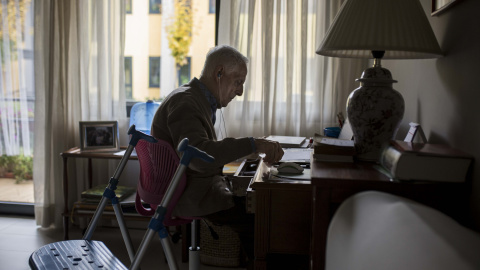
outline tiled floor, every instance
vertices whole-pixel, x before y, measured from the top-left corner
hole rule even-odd
[[[12,216],[0,215],[0,270],[22,270],[29,269],[28,260],[31,254],[40,247],[47,244],[63,240],[63,230],[59,229],[43,229],[36,226],[33,217]],[[92,239],[102,241],[125,265],[129,265],[128,256],[119,230],[114,228],[97,227]],[[143,270],[156,269],[168,269],[161,245],[157,238],[152,241],[148,250],[142,262],[141,267]],[[180,269],[188,269],[188,263],[181,263],[181,242],[173,245],[173,251],[177,260]],[[130,231],[132,241],[135,247],[138,247],[144,234],[144,230],[136,229]],[[77,227],[70,228],[70,239],[81,239],[81,230]],[[226,268],[203,265],[201,265],[200,270],[221,270],[226,269],[233,270],[242,268]]]

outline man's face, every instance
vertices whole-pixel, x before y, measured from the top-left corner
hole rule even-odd
[[[246,78],[247,72],[247,68],[245,64],[239,66],[236,70],[225,72],[219,81],[219,92],[220,102],[222,107],[226,107],[237,95],[240,96],[243,94],[243,86]]]

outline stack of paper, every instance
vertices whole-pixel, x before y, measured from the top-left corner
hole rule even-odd
[[[266,138],[268,140],[279,142],[283,149],[284,148],[297,148],[307,146],[308,144],[309,143],[305,144],[306,140],[306,137],[287,136],[271,135]]]

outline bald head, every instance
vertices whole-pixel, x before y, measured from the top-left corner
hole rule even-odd
[[[207,54],[205,63],[201,73],[200,77],[209,78],[209,79],[214,78],[218,75],[215,71],[219,66],[223,66],[227,72],[230,72],[242,68],[247,65],[249,60],[242,54],[239,51],[232,47],[227,45],[220,45],[210,49]]]

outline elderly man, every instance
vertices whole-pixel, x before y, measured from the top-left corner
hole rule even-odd
[[[269,164],[279,161],[283,155],[283,150],[278,143],[259,138],[246,137],[217,139],[214,127],[216,119],[216,110],[227,106],[235,97],[243,95],[243,85],[246,79],[248,59],[231,46],[218,46],[213,48],[208,52],[202,72],[199,79],[194,78],[187,84],[181,86],[165,98],[154,117],[151,130],[154,137],[164,140],[176,147],[183,138],[188,138],[190,144],[211,155],[215,158],[215,162],[207,163],[197,159],[191,162],[186,172],[187,176],[187,185],[174,211],[175,216],[188,216],[203,217],[216,224],[228,225],[239,234],[240,239],[249,259],[253,259],[253,217],[245,213],[245,202],[241,198],[235,197],[229,189],[222,172],[223,165],[253,153],[265,153],[264,161]]]

